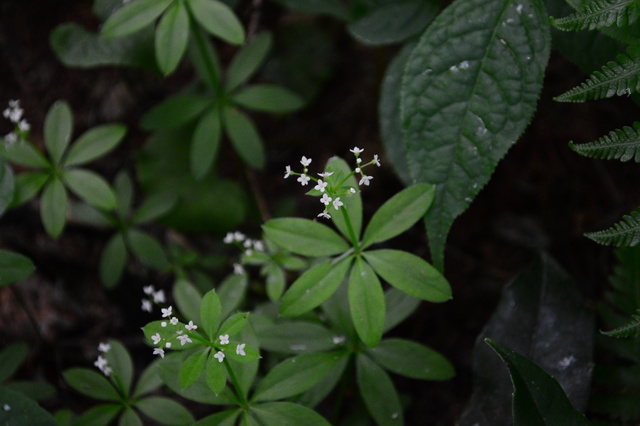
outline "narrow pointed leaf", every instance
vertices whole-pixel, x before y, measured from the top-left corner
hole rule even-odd
[[[194,19],[208,32],[213,35],[218,37],[227,42],[238,45],[243,43],[245,37],[244,28],[232,10],[228,6],[221,2],[216,0],[187,0],[187,4],[192,9]]]
[[[174,0],[136,0],[124,6],[106,20],[102,28],[101,36],[107,39],[121,37],[131,34],[140,30],[151,23],[162,14]]]
[[[343,281],[346,276],[351,264],[351,258],[346,258],[335,265],[329,260],[310,269],[295,281],[282,298],[280,308],[280,314],[289,317],[300,315],[318,306],[328,299],[333,294]]]
[[[330,350],[336,346],[333,340],[335,333],[321,325],[309,322],[298,321],[292,322],[281,323],[261,329],[259,335],[260,347],[269,351],[289,354],[312,353]]]
[[[24,362],[29,352],[28,346],[24,342],[19,342],[8,345],[0,351],[0,383],[7,381],[18,369]],[[0,255],[7,252],[1,251]],[[3,260],[0,256],[0,262]],[[3,270],[0,266],[0,270]]]
[[[638,17],[638,5],[637,0],[594,0],[588,2],[580,9],[575,13],[569,16],[557,19],[551,18],[552,25],[558,29],[565,31],[593,30],[614,25],[624,27],[636,21]]]
[[[117,384],[122,386],[123,395],[129,395],[131,388],[133,377],[133,363],[130,355],[126,348],[118,341],[111,339],[109,343],[111,347],[109,351],[104,355],[113,371],[111,374],[112,380],[114,377]]]
[[[587,426],[591,423],[572,406],[558,382],[539,367],[516,352],[489,339],[484,340],[502,359],[509,369],[514,389],[513,400],[513,419],[514,425],[564,425]]]
[[[58,101],[52,105],[47,113],[44,124],[44,136],[46,149],[54,165],[58,165],[70,141],[73,128],[73,119],[71,111],[68,104],[63,101]]]
[[[402,408],[398,394],[390,378],[386,372],[375,363],[365,354],[360,354],[356,360],[356,369],[358,387],[369,412],[375,420],[377,425],[382,426],[387,426],[400,425],[404,424]]]
[[[178,309],[188,322],[190,320],[197,324],[201,324],[200,315],[202,296],[195,286],[189,281],[183,278],[178,278],[174,284],[173,289],[173,296]]]
[[[550,33],[548,19],[542,1],[536,0],[457,0],[444,10],[427,29],[407,62],[402,86],[402,110],[409,171],[415,181],[436,184],[435,205],[427,212],[426,221],[434,263],[442,270],[446,237],[455,218],[461,214],[489,179],[499,161],[526,128],[535,110],[550,50]]]
[[[422,259],[410,253],[404,251],[383,249],[383,250],[368,251],[363,254],[365,258],[375,271],[379,275],[390,284],[409,295],[429,302],[444,302],[451,299],[452,293],[449,283],[439,271]]]
[[[219,298],[214,289],[210,291],[206,293],[202,299],[200,307],[200,317],[202,321],[202,327],[211,340],[215,337],[215,332],[219,329],[221,318],[221,303]]]
[[[152,194],[147,198],[143,202],[131,218],[131,224],[144,224],[160,218],[169,212],[176,205],[177,199],[175,194],[167,192],[161,192]]]
[[[128,233],[128,238],[131,250],[134,254],[143,263],[148,266],[158,270],[163,271],[169,267],[169,262],[162,246],[154,237],[144,232],[132,228]]]
[[[64,380],[74,389],[82,394],[98,400],[120,401],[120,396],[109,380],[100,373],[84,368],[72,368],[63,372]]]
[[[158,66],[165,76],[172,73],[177,67],[186,51],[189,37],[189,21],[188,14],[184,5],[180,2],[174,2],[164,14],[156,29],[155,38],[155,50],[157,58]]]
[[[612,245],[618,247],[627,246],[632,247],[636,245],[640,242],[640,208],[635,210],[628,215],[623,216],[621,220],[608,229],[587,233],[584,235],[602,245]]]
[[[126,255],[127,251],[125,242],[121,234],[117,233],[108,241],[103,250],[100,261],[99,273],[102,284],[107,288],[112,288],[119,282],[126,263]]]
[[[437,352],[427,347],[412,341],[400,339],[387,339],[381,341],[377,347],[369,350],[368,353],[383,367],[391,372],[416,379],[429,380],[447,380],[451,378],[455,375],[455,371],[451,363],[443,356]]]
[[[40,151],[37,150],[31,143],[24,141],[20,141],[12,145],[8,146],[5,144],[0,145],[0,155],[15,164],[27,167],[46,169],[50,168],[51,166],[49,162]]]
[[[339,254],[349,249],[349,247],[345,241],[329,227],[320,223],[305,219],[297,218],[278,218],[270,220],[263,225],[263,229],[267,238],[276,244],[291,252],[307,256],[320,257],[335,255]]]
[[[220,394],[225,387],[226,383],[226,374],[224,364],[220,363],[219,360],[214,357],[214,351],[211,351],[210,355],[205,367],[205,380],[210,390],[216,395]]]
[[[22,394],[4,387],[0,387],[0,399],[3,403],[3,407],[8,407],[8,409],[4,408],[2,412],[2,421],[3,425],[12,426],[30,425],[47,426],[57,426],[58,422],[45,410],[38,405],[38,403]]]
[[[258,169],[264,168],[266,160],[266,155],[263,142],[258,132],[253,123],[247,115],[237,109],[227,107],[224,111],[224,126],[227,134],[234,148],[243,161],[253,168]]]
[[[569,142],[570,148],[581,155],[592,158],[603,159],[613,159],[625,162],[633,159],[636,163],[640,163],[640,122],[634,122],[633,127],[625,126],[621,129],[617,129],[602,137],[596,141],[582,144],[576,144]]]
[[[126,133],[126,127],[122,125],[117,125],[106,125],[95,127],[82,134],[73,144],[65,158],[64,163],[65,166],[82,165],[92,161],[108,153],[118,145],[124,137]]]
[[[0,250],[0,271],[3,271],[0,275],[0,288],[22,280],[30,276],[34,272],[35,268],[31,260],[24,256],[10,251]]]
[[[185,389],[195,383],[203,372],[210,350],[208,347],[190,355],[184,362],[179,374],[179,386]]]
[[[42,222],[46,231],[51,237],[56,238],[61,234],[65,224],[68,205],[67,194],[61,179],[53,178],[44,188],[41,200],[41,216]]]
[[[272,45],[272,38],[271,34],[267,32],[263,32],[256,36],[240,50],[236,54],[229,65],[227,72],[226,87],[227,92],[230,92],[244,83],[256,72],[263,63]]]
[[[112,421],[123,409],[122,405],[118,404],[102,404],[104,405],[99,405],[92,408],[83,413],[73,424],[75,426],[108,426]]]
[[[143,426],[142,421],[138,415],[131,407],[126,407],[122,413],[119,417],[118,426]]]
[[[352,320],[359,337],[368,347],[375,347],[379,343],[382,336],[384,326],[385,310],[385,301],[383,289],[375,273],[368,264],[359,257],[355,262],[349,279],[348,296]]]
[[[363,249],[375,243],[390,239],[402,233],[407,230],[422,218],[430,207],[435,195],[435,189],[433,185],[425,184],[418,184],[403,190],[395,195],[381,206],[375,213],[365,231],[362,242]]]
[[[300,425],[311,426],[329,426],[330,424],[321,415],[307,407],[289,402],[272,402],[264,404],[259,404],[252,406],[251,411],[260,421],[260,424],[266,426]],[[247,426],[259,425],[254,420],[253,423],[247,423]]]
[[[363,219],[361,194],[357,191],[356,194],[346,197],[342,200],[345,205],[341,208],[346,209],[348,214],[350,223],[356,238],[359,239],[362,231],[362,223]],[[325,172],[333,172],[335,176],[347,176],[352,170],[348,163],[340,157],[335,156],[329,159],[325,168]],[[339,231],[349,240],[349,235],[348,228],[344,214],[340,211],[332,211],[331,220]],[[358,188],[357,181],[354,175],[345,182],[345,186],[354,188]]]
[[[194,419],[190,412],[182,405],[172,399],[154,396],[142,399],[134,405],[142,412],[150,418],[162,424],[192,424]]]
[[[241,332],[243,328],[247,325],[247,321],[249,313],[238,313],[231,316],[225,320],[222,324],[219,329],[218,334],[222,335],[227,334],[231,337]],[[212,338],[215,336],[211,336]]]
[[[233,97],[233,101],[242,106],[248,109],[264,112],[277,113],[289,113],[298,110],[304,105],[304,101],[300,96],[293,92],[280,86],[262,84],[249,86],[237,92]]]
[[[385,292],[385,297],[386,311],[384,330],[385,333],[404,321],[407,318],[415,311],[421,302],[420,300],[409,295],[393,287]]]
[[[15,191],[13,199],[12,206],[18,206],[31,199],[39,192],[48,180],[49,178],[48,174],[44,173],[22,173],[15,178]]]
[[[163,384],[161,379],[159,375],[159,361],[154,361],[142,372],[138,380],[134,390],[133,397],[137,399],[144,395],[152,392],[158,389]]]
[[[115,194],[107,182],[99,175],[91,171],[83,169],[71,169],[65,171],[62,177],[64,182],[72,192],[73,192],[80,198],[89,204],[98,208],[106,210],[110,210],[116,208],[116,198]]]
[[[218,108],[209,108],[200,118],[195,128],[191,142],[190,155],[190,165],[191,173],[195,179],[202,179],[210,170],[215,160],[219,147],[222,131],[219,110]]]
[[[178,95],[154,107],[142,117],[140,125],[144,130],[158,130],[174,128],[187,123],[195,119],[208,107],[212,104],[212,100],[201,96],[193,95]]]

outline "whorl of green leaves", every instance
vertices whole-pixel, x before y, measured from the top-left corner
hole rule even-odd
[[[622,220],[615,224],[610,228],[605,230],[584,234],[589,238],[603,245],[624,246],[636,246],[640,241],[640,209],[637,209],[628,215],[623,216]]]
[[[584,82],[579,86],[572,89],[553,99],[559,102],[583,102],[587,100],[608,98],[617,95],[629,95],[633,92],[640,90],[640,56],[630,51],[630,55],[618,55],[615,61],[611,61],[602,67],[601,71],[596,71]]]
[[[596,0],[585,5],[575,13],[569,16],[557,19],[551,18],[551,22],[553,26],[560,30],[566,31],[593,30],[613,25],[624,26],[631,24],[637,20],[638,14],[638,0]]]
[[[625,162],[632,159],[636,162],[640,162],[640,122],[634,122],[633,127],[625,126],[621,129],[617,129],[602,137],[595,141],[582,144],[574,144],[573,141],[569,142],[570,148],[581,155],[592,158],[609,160],[613,159]]]
[[[627,323],[621,326],[609,331],[601,331],[602,334],[612,337],[618,338],[622,338],[637,337],[640,332],[640,315],[635,314],[640,314],[640,310],[637,310],[636,312]]]

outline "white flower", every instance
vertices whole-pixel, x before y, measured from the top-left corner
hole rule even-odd
[[[262,252],[264,252],[265,249],[264,244],[261,240],[255,240],[253,246],[255,250]]]
[[[170,323],[173,325],[177,325],[179,321],[177,317],[173,317],[170,319]]]
[[[379,168],[380,166],[381,165],[377,154],[375,154],[373,160],[374,164],[375,163]]]
[[[165,317],[170,317],[172,314],[172,306],[167,307],[169,308],[162,308],[161,310],[163,319]]]
[[[320,200],[322,204],[323,203],[326,207],[327,206],[331,203],[332,199],[333,198],[329,197],[325,192]]]
[[[316,173],[321,177],[327,177],[331,176],[334,172],[327,172],[323,173]]]
[[[180,341],[181,345],[182,346],[183,346],[187,343],[192,343],[192,341],[189,337],[188,335],[180,335],[176,338]]]
[[[285,174],[284,178],[286,179],[287,178],[291,175],[292,171],[290,166],[288,165],[287,165],[285,170]]]
[[[223,352],[219,351],[214,355],[214,358],[218,359],[218,360],[220,363],[223,362],[224,358],[225,358],[225,354]]]
[[[346,340],[345,336],[335,336],[332,338],[332,342],[337,345],[344,343]]]
[[[317,185],[313,188],[316,190],[321,191],[319,192],[324,192],[326,187],[327,187],[328,183],[323,181],[322,179],[319,179]]]
[[[171,348],[172,344],[171,342],[166,342],[165,347],[167,348]]]
[[[154,348],[153,354],[156,355],[160,355],[161,358],[164,358],[164,354],[165,354],[163,349],[159,348]]]
[[[372,179],[374,178],[371,176],[363,176],[359,182],[360,187],[361,186],[364,184],[365,186],[369,186],[371,178]]]
[[[236,348],[236,354],[243,356],[247,355],[246,354],[244,350],[244,348],[246,344],[244,343],[240,344],[238,344]]]
[[[162,323],[161,321],[161,327],[165,327],[167,326],[167,322],[163,321]]]
[[[248,237],[244,242],[242,247],[249,248],[253,245],[253,241],[250,239]]]
[[[358,166],[355,170],[356,173],[360,173],[361,172],[361,168],[359,167]]]
[[[152,305],[150,300],[146,299],[142,299],[142,304],[141,309],[144,311],[148,312],[152,312]]]
[[[326,212],[322,212],[316,217],[323,217],[327,219],[329,219],[332,217]]]
[[[245,235],[242,233],[238,231],[237,231],[235,232],[234,233],[234,239],[239,242],[243,241],[245,239]]]
[[[350,190],[351,194],[355,194],[357,192],[355,188],[350,188]]]
[[[11,132],[4,136],[5,141],[8,146],[13,145],[18,142],[18,137],[15,133]]]
[[[362,163],[362,159],[361,158],[357,158],[356,161],[357,164],[361,164]]]
[[[100,355],[94,363],[94,367],[95,366],[102,371],[104,371],[105,367],[107,366],[108,362],[105,358]]]
[[[246,272],[245,271],[242,265],[237,263],[234,263],[233,266],[234,274],[238,275],[242,275]]]
[[[223,335],[221,335],[219,336],[220,342],[221,345],[225,345],[229,344],[229,335],[227,334]]]
[[[111,367],[107,366],[102,370],[102,371],[104,375],[108,377],[111,373],[113,371]]]
[[[11,410],[11,406],[7,404],[4,404],[3,406],[3,410],[5,411],[9,411]]]
[[[340,200],[340,197],[338,197],[334,200],[333,201],[333,207],[337,210],[339,210],[339,207],[342,206],[343,206],[343,204]]]
[[[234,240],[234,235],[232,232],[228,232],[223,240],[223,241],[225,244],[229,244],[233,242]]]
[[[252,256],[253,252],[253,250],[249,249],[250,250],[246,250],[245,253],[246,256]]]
[[[307,158],[304,156],[303,156],[300,162],[300,163],[305,167],[309,166],[313,159]]]
[[[310,178],[306,175],[305,174],[301,174],[297,179],[298,182],[300,182],[302,186],[306,186],[310,180]]]
[[[23,119],[18,123],[18,127],[20,131],[25,132],[29,130],[30,130],[30,125],[27,121]]]
[[[361,149],[357,147],[355,147],[349,151],[353,153],[353,154],[358,155],[364,151],[364,149]]]
[[[99,342],[98,349],[99,351],[105,353],[109,352],[111,348],[111,345],[107,342],[101,342],[100,344]]]
[[[162,340],[160,335],[159,333],[155,333],[157,334],[151,336],[151,338],[153,341],[154,345],[158,345],[161,340]]]
[[[164,290],[160,290],[154,293],[153,294],[153,299],[155,303],[165,303],[166,301]]]
[[[194,325],[193,321],[189,321],[189,323],[185,325],[185,328],[189,331],[193,331],[197,329],[198,327],[195,325]]]
[[[151,285],[143,287],[143,291],[146,295],[150,295],[155,292],[155,289],[153,285]]]

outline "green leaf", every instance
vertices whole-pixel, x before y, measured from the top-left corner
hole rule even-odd
[[[15,182],[13,172],[11,167],[0,156],[0,218],[6,210],[11,204],[13,200],[14,196],[15,186]]]
[[[343,208],[347,211],[355,237],[359,239],[362,229],[362,199],[359,191],[343,200],[344,205]],[[341,181],[346,176],[350,174],[352,170],[348,163],[344,160],[338,157],[333,157],[329,159],[325,168],[325,172],[330,172],[334,173],[333,177],[337,179],[342,176]],[[344,215],[340,212],[331,215],[331,220],[339,231],[349,240],[349,232]],[[343,184],[348,187],[358,188],[356,177],[352,176]]]
[[[163,345],[167,343],[171,343],[171,350],[180,351],[186,351],[194,348],[203,347],[203,345],[199,340],[194,340],[190,343],[186,343],[183,345],[179,339],[178,341],[178,334],[176,332],[180,330],[184,331],[184,325],[179,324],[175,325],[169,325],[167,320],[159,320],[148,323],[142,328],[145,338],[149,344],[154,346]],[[153,343],[154,337],[156,334],[160,336],[162,344],[157,344]]]
[[[432,266],[422,259],[410,253],[398,250],[384,250],[367,251],[363,253],[366,260],[381,277],[390,284],[409,295],[416,298],[436,303],[450,300],[452,296],[450,285],[441,273]]]
[[[183,424],[192,424],[195,420],[189,411],[182,405],[171,399],[163,397],[149,397],[139,400],[135,405],[141,412],[158,423],[170,425]]]
[[[640,207],[629,214],[624,216],[620,221],[616,223],[611,227],[607,229],[599,231],[586,233],[585,236],[600,244],[607,245],[612,245],[617,247],[626,246],[636,246],[640,241]]]
[[[4,387],[0,387],[0,399],[4,407],[9,407],[9,409],[3,408],[2,413],[2,422],[3,426],[20,426],[27,425],[50,426],[58,426],[58,424],[48,412],[42,408],[33,400],[17,392],[11,390]]]
[[[100,259],[99,273],[102,284],[107,288],[112,288],[119,282],[126,263],[126,247],[125,242],[121,234],[118,233],[112,236],[105,246]]]
[[[633,159],[636,163],[640,163],[640,122],[634,122],[633,127],[625,126],[621,129],[617,129],[602,137],[596,141],[582,144],[575,144],[571,141],[569,145],[572,150],[586,157],[609,160],[613,159],[625,162]]]
[[[292,426],[296,425],[315,426],[331,426],[320,414],[308,408],[301,405],[288,402],[270,402],[272,403],[260,404],[252,406],[251,411],[260,421],[264,426]]]
[[[208,387],[215,395],[219,395],[226,386],[226,376],[224,364],[220,363],[219,360],[214,357],[214,351],[211,351],[208,361],[205,367],[205,379]]]
[[[227,93],[232,91],[247,81],[259,68],[263,63],[272,45],[272,37],[270,33],[266,32],[262,32],[256,36],[248,43],[239,50],[233,58],[227,70],[227,75],[225,87]]]
[[[85,132],[74,142],[65,158],[63,166],[82,165],[94,160],[104,155],[109,152],[117,146],[125,136],[127,130],[125,126],[114,124],[112,125],[104,125],[95,127]]]
[[[196,382],[202,373],[209,355],[210,347],[206,347],[190,355],[185,361],[179,373],[179,385],[183,388],[187,388]]]
[[[22,342],[21,342],[11,344],[0,351],[0,383],[7,381],[17,370],[24,362],[28,354],[28,346]],[[7,253],[3,251],[0,254]],[[0,268],[0,270],[4,270],[4,268]]]
[[[147,223],[155,220],[167,214],[176,204],[177,200],[175,194],[165,193],[155,193],[146,198],[140,207],[135,212],[131,219],[131,223],[138,225]]]
[[[55,397],[57,393],[56,388],[49,384],[43,382],[29,381],[13,380],[4,386],[14,391],[21,393],[26,396],[37,401],[49,400]]]
[[[224,109],[224,126],[228,136],[234,148],[243,161],[253,168],[260,169],[264,168],[266,160],[266,155],[263,142],[258,132],[253,123],[247,115],[240,111],[234,108],[228,107]]]
[[[104,357],[108,362],[113,371],[110,376],[117,384],[120,388],[123,395],[129,396],[133,379],[133,363],[130,355],[126,348],[118,341],[111,339],[109,341],[111,348],[104,356]]]
[[[385,310],[385,302],[384,293],[381,285],[375,273],[368,264],[360,258],[357,258],[354,265],[349,279],[348,296],[352,320],[359,337],[368,347],[374,347],[378,345],[382,336],[384,326]]]
[[[56,101],[49,110],[45,118],[44,127],[44,133],[45,145],[53,165],[58,165],[70,141],[71,135],[73,128],[73,117],[69,105],[64,101]]]
[[[127,172],[123,170],[117,174],[114,180],[114,189],[116,197],[116,212],[122,222],[128,221],[133,201],[134,193],[133,183],[131,178]]]
[[[551,18],[551,24],[556,28],[560,30],[567,31],[593,30],[614,25],[621,27],[625,27],[635,22],[638,17],[638,5],[637,0],[593,0],[586,4],[574,14],[563,18]]]
[[[415,181],[436,184],[435,205],[427,212],[426,221],[435,266],[442,271],[446,236],[455,218],[461,214],[489,179],[499,161],[522,133],[534,113],[550,51],[550,35],[548,17],[541,1],[489,0],[457,0],[444,10],[427,29],[407,62],[402,86],[402,110],[409,171]]]
[[[416,379],[429,380],[447,380],[455,376],[455,371],[452,365],[447,359],[437,352],[427,347],[412,341],[400,339],[387,339],[381,341],[377,347],[369,350],[368,352],[377,363],[388,370],[397,374]]]
[[[221,303],[219,298],[214,289],[210,291],[206,293],[202,299],[200,307],[200,313],[201,323],[205,333],[211,339],[213,339],[220,325],[221,317]]]
[[[203,29],[197,26],[192,26],[191,29],[193,35],[188,46],[188,54],[196,74],[200,79],[208,87],[215,92],[219,89],[219,83],[221,79],[221,69],[220,62],[214,47],[213,40],[207,35]],[[202,42],[195,42],[197,40]]]
[[[399,43],[417,35],[427,27],[439,12],[439,8],[435,2],[418,0],[403,0],[405,1],[390,2],[374,9],[371,13],[351,23],[347,27],[352,36],[363,44],[376,46]]]
[[[278,323],[260,330],[259,337],[260,343],[260,347],[269,351],[274,352],[290,354],[313,353],[331,350],[337,346],[333,341],[335,333],[320,325],[309,322],[297,321],[293,322]]]
[[[0,288],[20,281],[30,276],[36,268],[31,261],[31,260],[24,256],[13,252],[0,249]],[[1,362],[0,366],[4,364]]]
[[[157,19],[169,6],[174,0],[137,0],[124,6],[106,20],[101,31],[101,36],[106,39],[122,37],[137,32]]]
[[[291,317],[300,315],[320,305],[332,295],[344,280],[351,265],[351,258],[349,257],[335,264],[332,261],[328,260],[308,270],[296,280],[282,298],[279,310],[280,314],[284,316]]]
[[[621,326],[617,327],[612,330],[606,331],[601,331],[601,333],[609,337],[622,338],[638,337],[640,334],[640,314],[640,310],[636,310],[636,314],[633,314],[629,320]]]
[[[62,179],[66,186],[80,198],[89,204],[98,208],[106,210],[110,210],[115,209],[117,203],[115,194],[107,182],[99,175],[94,172],[84,169],[66,169],[62,175]]]
[[[218,333],[220,335],[228,334],[229,336],[233,336],[239,333],[247,324],[248,313],[238,313],[231,316],[224,321],[220,327]],[[209,336],[212,338],[215,336]]]
[[[68,205],[67,204],[67,193],[61,180],[56,177],[47,183],[43,191],[41,201],[41,209],[40,213],[43,224],[46,231],[51,237],[56,238],[61,234],[65,224]]]
[[[36,195],[49,179],[48,173],[22,173],[15,178],[15,191],[12,206],[18,206],[31,199]]]
[[[433,185],[425,184],[418,184],[403,190],[395,195],[381,206],[371,219],[371,220],[365,231],[362,243],[363,249],[375,243],[390,239],[398,235],[407,230],[422,218],[430,207],[435,195],[435,189]]]
[[[136,257],[144,264],[152,268],[162,271],[166,270],[169,266],[169,262],[162,246],[154,237],[144,232],[134,229],[130,229],[127,235],[131,250]]]
[[[119,404],[106,404],[104,405],[99,405],[92,408],[83,413],[73,424],[73,426],[108,426],[112,421],[122,410],[123,406]]]
[[[273,264],[268,264],[265,271],[266,275],[266,292],[269,299],[273,302],[277,302],[283,294],[286,283],[286,279],[285,274],[283,269],[278,266]]]
[[[329,15],[340,19],[347,20],[349,17],[349,13],[345,5],[339,0],[275,0],[279,3],[290,9],[295,11],[313,15],[318,14]]]
[[[81,393],[92,398],[100,400],[120,401],[120,396],[117,391],[109,381],[103,375],[91,370],[84,368],[71,368],[63,372],[64,379],[72,388]]]
[[[233,274],[224,279],[224,280],[220,285],[218,289],[218,293],[221,299],[225,301],[225,304],[222,308],[221,318],[225,318],[232,312],[236,310],[245,297],[248,286],[246,275],[239,275]]]
[[[584,416],[575,410],[567,398],[562,388],[556,380],[526,358],[510,349],[489,339],[484,340],[502,359],[509,369],[514,389],[513,398],[513,417],[514,425],[586,425],[590,424]]]
[[[138,415],[131,407],[126,407],[123,412],[119,419],[118,426],[143,426],[142,421]]]
[[[293,92],[280,86],[263,84],[244,87],[233,96],[232,100],[236,103],[248,109],[264,112],[277,113],[288,113],[293,112],[303,107],[304,101],[300,96]]]
[[[304,392],[312,387],[329,373],[337,361],[338,356],[334,354],[317,353],[297,356],[284,361],[272,368],[258,385],[253,397],[254,402],[275,400],[287,398]]]
[[[186,279],[178,278],[175,282],[173,288],[173,297],[176,303],[178,309],[187,320],[190,320],[197,324],[201,324],[200,315],[202,295],[192,283]]]
[[[36,168],[47,169],[51,168],[49,161],[30,143],[26,141],[20,141],[7,147],[5,143],[0,145],[0,155],[11,162],[22,166]]]
[[[141,128],[145,130],[156,130],[169,129],[177,127],[195,119],[208,107],[212,106],[212,100],[203,96],[185,94],[173,97],[154,107],[143,116],[140,123]]]
[[[306,219],[296,218],[278,218],[270,220],[263,225],[263,230],[266,237],[273,242],[289,251],[294,253],[312,257],[322,257],[336,255],[344,252],[350,248],[342,237],[341,237],[326,225]]]
[[[242,25],[232,10],[226,5],[216,0],[185,0],[193,13],[193,18],[209,33],[229,43],[239,45],[244,43],[245,35]]]
[[[151,363],[141,374],[138,380],[133,393],[133,398],[139,399],[143,395],[150,393],[156,390],[162,386],[162,381],[159,374],[159,365],[160,359]]]
[[[177,67],[186,51],[189,37],[189,19],[187,11],[181,2],[173,2],[169,9],[165,12],[156,29],[155,38],[155,49],[158,65],[160,69],[165,76],[171,74]]]
[[[379,426],[394,425],[404,425],[402,408],[398,394],[391,380],[384,370],[377,365],[364,354],[360,354],[356,359],[356,369],[357,381],[360,393],[369,412]]]
[[[385,292],[385,298],[386,312],[384,330],[386,332],[392,329],[403,321],[415,311],[421,302],[419,299],[410,296],[404,293],[393,287]]]
[[[222,129],[219,110],[216,106],[207,110],[200,118],[195,129],[191,140],[190,157],[190,167],[191,173],[195,179],[200,179],[208,173],[215,161],[219,146],[222,133]]]
[[[233,409],[216,413],[198,421],[196,424],[198,426],[235,426],[237,418],[240,413],[240,409]]]

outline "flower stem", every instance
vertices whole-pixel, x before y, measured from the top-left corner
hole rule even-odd
[[[202,32],[195,19],[193,12],[189,6],[188,2],[184,2],[185,6],[186,6],[195,42],[201,56],[208,75],[210,79],[209,82],[215,93],[216,97],[219,97],[223,94],[218,75],[215,65],[209,57],[205,39],[203,37]]]
[[[229,375],[229,378],[233,385],[241,406],[245,409],[249,409],[248,403],[233,370],[229,364],[227,360],[224,360],[224,364],[226,368]]]
[[[340,209],[344,218],[347,228],[349,236],[349,238],[353,246],[356,253],[357,254],[359,254],[359,246],[357,238],[355,234],[355,232],[351,223],[349,215],[346,209],[347,208],[341,207]]]

